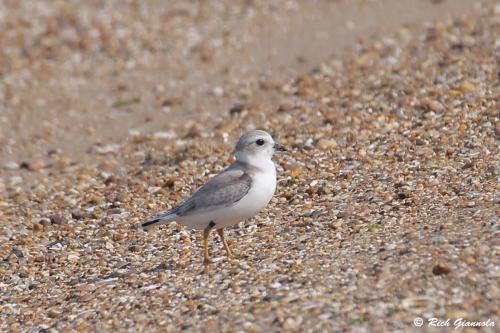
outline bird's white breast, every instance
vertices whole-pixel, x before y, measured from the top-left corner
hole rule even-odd
[[[264,163],[260,163],[258,170],[252,174],[252,182],[251,187],[247,194],[239,201],[232,206],[223,208],[203,214],[186,217],[178,221],[187,226],[196,229],[204,229],[211,220],[216,224],[215,228],[224,228],[238,223],[256,215],[269,203],[275,193],[276,185],[276,168],[273,160],[269,160]]]
[[[274,163],[271,162],[271,164],[262,169],[262,171],[256,173],[252,178],[252,185],[247,195],[240,200],[233,208],[236,214],[237,215],[241,216],[240,221],[253,216],[260,212],[271,200],[276,190],[276,169]]]

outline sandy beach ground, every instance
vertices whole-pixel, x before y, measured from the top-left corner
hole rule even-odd
[[[482,323],[481,333],[498,331],[499,300],[498,221],[500,184],[498,86],[500,7],[493,1],[438,0],[430,1],[85,1],[0,1],[0,331],[13,332],[301,332],[453,332],[455,323]],[[242,132],[256,128],[268,129],[291,152],[276,157],[279,184],[275,198],[260,215],[226,232],[240,259],[227,259],[217,238],[210,242],[215,261],[207,273],[202,270],[201,235],[173,223],[145,233],[137,228],[143,219],[176,205],[209,178],[230,163],[233,144]],[[430,317],[449,322],[444,328],[431,327]]]

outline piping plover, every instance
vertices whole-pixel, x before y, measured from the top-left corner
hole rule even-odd
[[[216,176],[211,179],[188,199],[179,205],[155,218],[146,221],[142,224],[143,228],[175,221],[189,228],[203,230],[204,264],[211,263],[208,248],[208,241],[210,233],[213,229],[217,230],[227,255],[231,258],[231,251],[224,237],[224,228],[238,223],[259,213],[270,201],[275,192],[276,186],[276,167],[271,158],[276,151],[286,151],[285,147],[274,142],[273,138],[267,132],[260,130],[255,130],[243,134],[238,141],[235,148],[235,162]]]

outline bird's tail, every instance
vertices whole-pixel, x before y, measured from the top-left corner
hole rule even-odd
[[[142,223],[141,227],[147,229],[155,225],[157,225],[164,224],[173,220],[177,217],[177,214],[171,212],[167,212],[155,218],[146,221]]]

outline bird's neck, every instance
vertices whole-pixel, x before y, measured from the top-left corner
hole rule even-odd
[[[267,156],[256,155],[252,155],[236,153],[235,157],[238,162],[243,163],[258,169],[262,171],[266,171],[270,169],[275,169],[275,165],[271,158]]]

